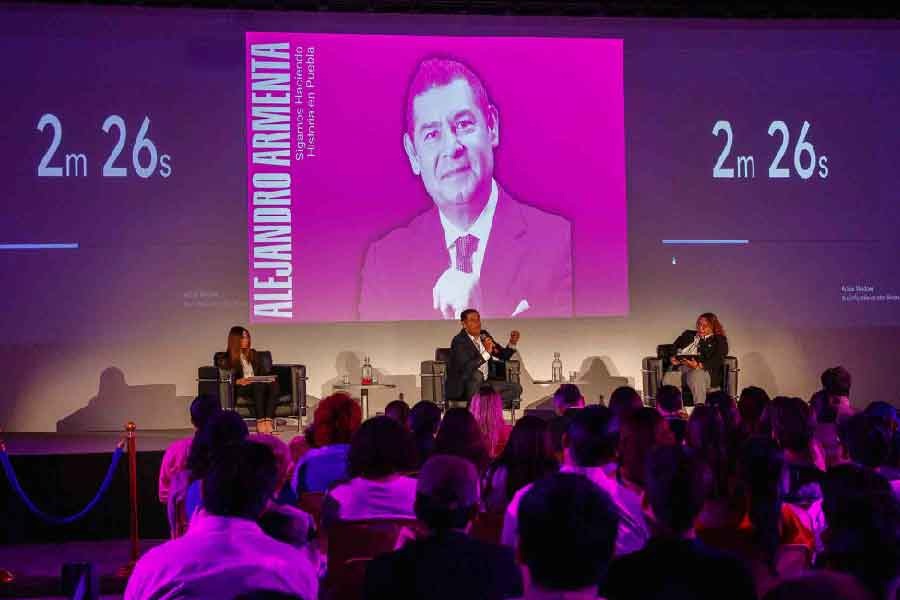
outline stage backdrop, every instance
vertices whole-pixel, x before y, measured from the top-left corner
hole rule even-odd
[[[493,178],[499,198],[481,242],[485,247],[479,283],[481,298],[468,298],[487,317],[557,317],[626,315],[628,303],[626,242],[622,54],[622,40],[486,37],[475,38],[247,33],[248,254],[251,322],[433,320],[444,316],[433,304],[437,283],[456,255],[446,247],[438,202],[447,187],[456,195],[473,180],[484,180],[485,201]],[[480,103],[466,81],[463,100],[425,96],[464,67],[483,92]],[[431,114],[413,119],[414,101],[436,104]],[[434,113],[450,125],[438,128]],[[410,152],[421,175],[411,169]],[[478,132],[496,131],[495,140]],[[564,104],[565,119],[556,111]],[[446,312],[456,320],[459,310]]]
[[[110,429],[133,417],[143,427],[184,427],[199,365],[208,364],[233,324],[249,325],[256,347],[272,350],[277,361],[306,363],[314,398],[329,392],[345,373],[356,379],[363,356],[410,401],[418,397],[417,366],[459,331],[454,314],[465,300],[482,308],[486,326],[502,341],[513,327],[521,331],[527,405],[550,391],[529,381],[548,377],[554,351],[595,399],[623,381],[640,385],[640,360],[710,310],[719,313],[741,367],[741,384],[760,384],[770,392],[809,396],[825,367],[843,363],[854,375],[854,402],[899,399],[895,343],[900,329],[900,243],[896,205],[900,139],[890,131],[900,105],[896,60],[900,46],[897,24],[438,17],[34,6],[0,5],[0,43],[8,86],[0,101],[6,124],[0,143],[0,172],[7,190],[0,222],[0,323],[7,346],[0,426],[13,430]],[[453,59],[475,75],[462,90],[466,110],[453,110],[439,77],[410,94],[417,70],[428,58]],[[463,200],[485,210],[471,231],[489,232],[462,270],[446,218]],[[430,109],[429,130],[409,128]]]

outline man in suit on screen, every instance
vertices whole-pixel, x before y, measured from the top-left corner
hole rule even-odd
[[[568,317],[573,315],[571,225],[567,220],[517,201],[494,180],[494,151],[500,140],[499,111],[491,102],[480,79],[465,65],[452,59],[432,58],[420,62],[407,93],[407,116],[403,144],[413,173],[420,177],[435,206],[371,244],[366,253],[361,279],[359,314],[361,320],[456,319],[467,306],[478,306],[484,315],[495,318],[528,317]]]

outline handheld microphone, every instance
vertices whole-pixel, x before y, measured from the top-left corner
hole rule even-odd
[[[480,338],[483,346],[486,339],[488,338],[492,339],[494,350],[495,352],[501,347],[499,345],[486,331],[482,330],[480,334]]]

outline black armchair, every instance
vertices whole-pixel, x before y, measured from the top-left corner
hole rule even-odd
[[[677,349],[671,344],[657,345],[657,356],[644,357],[642,361],[643,393],[645,404],[655,406],[655,399],[665,373],[675,368],[670,362],[671,357],[677,355]],[[720,389],[734,398],[738,392],[738,375],[740,371],[737,358],[733,356],[726,356],[723,362],[723,388],[711,388],[710,391]],[[689,389],[682,385],[682,392],[685,406],[693,406],[693,398]]]
[[[467,400],[463,398],[447,398],[446,393],[446,375],[450,352],[450,348],[435,348],[435,360],[422,361],[420,365],[420,371],[422,399],[436,403],[441,407],[442,411],[446,411],[450,402],[461,402]],[[502,363],[490,361],[488,365],[489,371],[489,378],[504,380],[511,383],[519,383],[521,367],[519,360],[509,360]],[[504,402],[504,410],[511,411],[513,422],[515,419],[515,413],[520,408],[521,398],[516,398],[512,403]]]
[[[295,418],[297,422],[297,431],[301,430],[303,418],[307,416],[307,393],[306,389],[307,377],[305,365],[295,364],[272,364],[271,352],[259,350],[258,355],[265,371],[277,377],[278,393],[276,398],[275,417],[287,419]],[[226,353],[217,351],[213,357],[213,365],[201,366],[198,370],[198,394],[205,394],[218,397],[223,408],[235,411],[244,418],[254,417],[254,408],[251,402],[242,397],[235,397],[231,371],[224,368]]]

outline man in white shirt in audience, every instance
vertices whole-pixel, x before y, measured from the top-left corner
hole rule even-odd
[[[139,560],[129,580],[125,593],[125,600],[193,598],[231,598],[246,592],[264,590],[294,595],[306,600],[317,600],[317,567],[306,553],[266,536],[256,522],[275,490],[278,476],[275,458],[271,449],[263,444],[244,441],[228,449],[215,459],[211,469],[202,482],[204,509],[195,515],[186,534],[182,537],[152,549]]]

